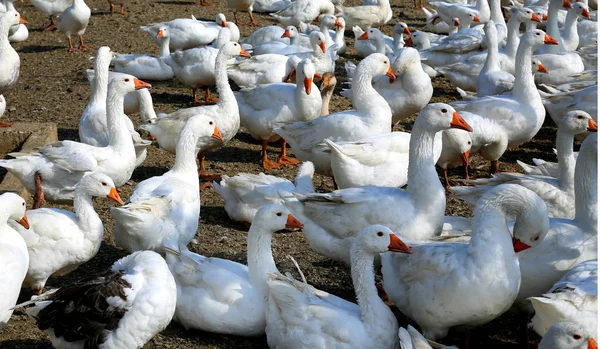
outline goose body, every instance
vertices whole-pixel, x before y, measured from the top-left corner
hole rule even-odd
[[[21,16],[15,11],[8,11],[0,15],[0,94],[3,94],[9,90],[18,80],[20,68],[20,59],[18,54],[10,44],[8,37],[10,28],[22,22]]]
[[[59,15],[57,17],[57,27],[67,38],[69,42],[69,52],[75,50],[72,44],[71,36],[75,34],[79,37],[79,41],[80,43],[77,49],[82,50],[89,48],[83,44],[83,36],[85,32],[91,16],[91,10],[85,2],[84,0],[73,0],[73,4],[66,9]]]

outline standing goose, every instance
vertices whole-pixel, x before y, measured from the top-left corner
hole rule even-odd
[[[274,233],[287,229],[302,229],[302,224],[292,216],[286,208],[280,205],[264,205],[259,209],[248,232],[247,241],[247,266],[230,260],[213,257],[209,258],[189,251],[184,245],[174,246],[166,245],[166,261],[177,283],[178,295],[175,319],[187,329],[195,329],[228,335],[251,336],[259,336],[264,334],[266,325],[265,312],[267,307],[266,300],[268,296],[267,283],[268,273],[278,273],[271,250],[271,241]]]
[[[69,52],[73,52],[75,50],[72,44],[72,35],[77,34],[79,38],[79,43],[78,50],[84,50],[90,48],[89,46],[85,46],[83,42],[83,36],[85,32],[91,16],[91,10],[85,2],[84,0],[73,0],[73,4],[69,7],[57,17],[57,25],[59,30],[67,37],[69,44]]]
[[[374,225],[365,228],[358,235],[351,247],[351,273],[358,304],[352,303],[308,285],[302,274],[303,281],[298,281],[288,276],[284,276],[278,273],[269,272],[268,287],[268,308],[266,312],[266,327],[268,347],[275,349],[294,348],[302,349],[317,348],[375,348],[380,349],[397,348],[399,344],[397,334],[398,324],[395,316],[384,302],[379,297],[375,286],[374,261],[381,253],[388,252],[407,254],[411,253],[411,249],[386,226]]]
[[[200,213],[200,197],[196,154],[214,143],[223,141],[217,125],[209,115],[199,114],[187,120],[179,135],[175,163],[172,169],[161,176],[152,177],[141,182],[136,186],[127,204],[121,207],[111,209],[111,213],[115,220],[115,238],[117,245],[131,252],[141,250],[152,250],[163,253],[163,242],[168,239],[173,239],[186,246],[194,237],[198,228],[198,221]]]
[[[536,194],[523,187],[507,184],[495,188],[482,197],[475,209],[470,243],[429,243],[413,246],[412,255],[382,255],[383,284],[390,300],[406,315],[418,323],[427,339],[434,340],[445,337],[450,328],[458,325],[477,326],[489,322],[508,310],[517,296],[520,282],[519,260],[515,253],[540,244],[548,231],[548,218],[545,204]],[[513,238],[507,227],[508,216],[516,216]],[[410,231],[402,227],[398,232],[402,236]]]
[[[32,0],[31,3],[33,6],[48,16],[50,21],[50,24],[42,28],[45,32],[46,31],[56,30],[58,28],[54,22],[54,16],[55,16],[65,11],[68,7],[72,5],[72,0]]]
[[[13,308],[16,303],[20,293],[22,283],[26,275],[29,263],[29,256],[27,252],[27,246],[21,236],[8,224],[8,220],[17,220],[25,229],[29,228],[26,212],[26,203],[21,197],[13,193],[8,192],[0,195],[0,271],[3,275],[0,279],[0,329],[4,328],[7,324],[13,312]]]
[[[8,39],[9,31],[11,27],[20,23],[24,23],[24,21],[17,11],[8,11],[0,16],[0,95],[6,93],[18,80],[20,68],[20,59],[18,54],[11,45]]]
[[[313,250],[320,254],[338,261],[350,263],[349,250],[356,235],[363,227],[380,222],[394,230],[406,227],[406,238],[413,240],[424,240],[441,233],[446,205],[445,193],[435,169],[434,152],[434,139],[437,132],[452,128],[457,128],[470,131],[470,127],[451,106],[441,103],[427,105],[416,119],[410,139],[408,177],[408,187],[406,191],[398,188],[382,187],[362,187],[342,189],[329,193],[293,194],[299,200],[289,199],[284,203],[304,225],[303,232],[307,241]]]
[[[117,187],[124,185],[131,177],[136,164],[136,157],[134,145],[123,116],[123,102],[125,94],[143,88],[148,88],[150,85],[130,75],[125,75],[113,80],[109,84],[107,102],[107,125],[109,133],[109,141],[107,146],[100,147],[67,140],[50,143],[33,153],[13,153],[16,159],[0,160],[0,165],[16,176],[24,185],[29,192],[35,193],[35,199],[34,208],[40,208],[46,197],[52,201],[69,202],[73,200],[75,185],[87,172],[99,172],[108,175]]]
[[[25,240],[29,253],[29,267],[23,285],[32,289],[35,294],[40,295],[49,277],[66,275],[94,257],[98,251],[104,235],[104,226],[98,214],[94,209],[92,197],[106,197],[122,205],[123,204],[115,188],[113,181],[106,175],[99,173],[92,173],[83,177],[76,185],[73,204],[74,212],[57,209],[45,208],[31,210],[27,211],[30,228],[24,228],[17,225],[12,225]]]
[[[110,270],[69,283],[58,289],[53,289],[32,300],[16,306],[21,307],[33,305],[24,310],[34,319],[39,329],[46,332],[55,348],[85,348],[96,347],[102,349],[130,349],[141,348],[158,333],[166,328],[173,316],[175,310],[177,293],[175,282],[164,259],[157,253],[150,251],[140,251],[122,258],[114,263]]]
[[[511,74],[502,70],[501,69],[498,49],[497,30],[494,22],[490,20],[484,27],[488,51],[487,57],[485,63],[478,76],[476,82],[476,89],[478,98],[490,95],[498,95],[510,90],[513,86],[514,82],[514,76]]]

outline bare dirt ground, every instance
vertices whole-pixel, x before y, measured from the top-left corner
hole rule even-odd
[[[194,15],[200,19],[213,20],[219,11],[233,17],[223,0],[217,1],[213,6],[201,7],[198,2],[181,0],[133,0],[126,7],[128,15],[110,14],[106,1],[91,0],[92,18],[85,37],[87,45],[94,46],[92,50],[67,53],[66,40],[60,32],[44,32],[39,29],[48,19],[28,2],[17,4],[18,9],[29,22],[30,36],[26,42],[14,45],[21,58],[21,71],[19,83],[5,95],[9,104],[5,121],[54,122],[59,126],[59,139],[78,140],[78,122],[90,95],[90,88],[85,76],[85,70],[92,67],[91,58],[99,46],[108,45],[116,52],[129,53],[159,53],[149,35],[138,29],[140,25]],[[296,258],[310,283],[318,288],[354,302],[354,294],[348,268],[312,252],[299,232],[276,236],[273,241],[273,254],[280,270],[295,272],[293,265],[285,256],[289,254]],[[226,258],[244,263],[246,259],[246,228],[229,220],[223,208],[223,201],[211,188],[202,192],[202,206],[197,237],[198,244],[191,248],[201,254]],[[168,328],[148,343],[144,348],[267,348],[266,337],[252,338],[227,337],[199,331],[187,331],[174,321]],[[260,147],[247,133],[241,132],[224,149],[208,156],[209,169],[229,175],[245,172],[257,173],[263,171],[259,163]],[[108,211],[113,204],[103,199],[96,199],[96,207],[104,222],[108,241],[103,244],[97,256],[66,277],[51,279],[46,287],[58,287],[74,279],[109,268],[115,260],[126,254],[114,245],[113,220]],[[518,324],[522,316],[507,314],[492,322],[475,330],[470,341],[470,348],[518,348]],[[26,315],[16,312],[6,328],[0,332],[0,348],[51,348],[51,343]],[[517,169],[514,165],[516,158],[528,162],[534,157],[553,159],[552,150],[555,128],[550,120],[532,141],[515,150],[510,150],[503,156],[503,169]],[[176,81],[153,83],[152,94],[157,112],[167,112],[191,106],[191,92]],[[162,174],[172,166],[174,158],[171,154],[152,146],[145,164],[134,172],[131,185],[123,186],[121,195],[124,200],[128,198],[135,184],[149,177]],[[392,0],[393,20],[383,29],[386,34],[391,35],[392,25],[399,19],[408,23],[413,30],[424,26],[424,15],[412,8],[412,1]],[[445,78],[435,78],[433,102],[452,101],[459,97]],[[353,37],[347,36],[349,50],[337,64],[338,82],[346,81],[342,63],[346,60],[359,61],[353,50]],[[447,215],[470,215],[472,210],[455,199],[448,199]],[[471,164],[472,177],[487,176],[488,164],[476,157]],[[341,96],[334,96],[331,108],[333,112],[352,108],[350,102]],[[464,346],[464,331],[452,331],[443,343]],[[314,181],[318,191],[333,190],[330,178],[317,176]],[[292,179],[297,171],[293,165],[269,173]],[[276,24],[268,15],[256,14],[257,21],[262,25]],[[401,130],[410,130],[414,117],[399,124]],[[242,36],[247,36],[254,29],[241,25]],[[451,171],[452,178],[460,178],[462,168]],[[25,289],[21,295],[21,300],[27,300],[31,294]],[[400,323],[406,325],[407,319],[399,314]],[[242,13],[241,18],[244,23],[248,23],[248,17]],[[273,159],[277,150],[275,145],[270,155]],[[533,347],[536,341],[535,337],[529,344]]]

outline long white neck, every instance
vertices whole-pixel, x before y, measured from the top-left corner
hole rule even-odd
[[[93,89],[92,94],[88,106],[94,108],[101,106],[106,107],[107,92],[108,88],[109,70],[110,60],[105,60],[100,57],[96,57],[96,61],[94,63],[94,78]]]
[[[14,1],[13,1],[7,0],[9,1],[5,1],[6,10],[9,11],[16,11],[14,4]]]
[[[485,21],[489,20],[490,16],[490,7],[488,1],[489,0],[477,0],[476,3],[476,8],[479,13],[479,17],[483,17],[480,20]]]
[[[143,123],[148,123],[157,118],[153,105],[153,101],[149,89],[141,89],[137,91],[140,108],[140,117]]]
[[[598,186],[597,180],[598,172],[597,168],[598,164],[597,153],[588,154],[580,154],[575,167],[575,220],[587,226],[590,232],[596,235],[597,230],[598,216],[597,194]]]
[[[103,224],[98,214],[94,208],[92,198],[82,187],[78,186],[75,190],[73,203],[74,211],[78,219],[77,224],[79,228],[84,234],[86,239],[92,241],[99,243],[101,242],[103,236],[104,230]]]
[[[266,294],[267,290],[266,281],[267,273],[272,272],[279,272],[274,261],[271,248],[272,233],[263,231],[265,229],[259,225],[261,224],[253,224],[250,228],[247,239],[247,252],[248,274],[251,284],[259,289],[262,294]]]
[[[533,47],[525,42],[521,42],[518,47],[515,62],[515,79],[512,94],[513,98],[525,102],[529,104],[532,100],[541,98],[535,85],[531,67]]]
[[[561,37],[563,46],[567,41],[571,47],[577,47],[579,43],[579,38],[577,24],[577,20],[578,16],[577,12],[573,10],[569,10],[566,17],[564,26],[563,30],[563,34]],[[565,45],[565,51],[567,48]]]
[[[165,37],[161,38],[160,42],[160,46],[159,57],[162,58],[166,58],[170,56],[170,47],[169,49],[170,42],[170,38],[168,35]]]
[[[559,127],[556,138],[556,144],[558,163],[560,175],[559,174],[560,182],[560,188],[564,191],[571,193],[574,193],[574,185],[575,187],[574,176],[576,163],[573,152],[573,146],[574,136],[563,130]]]
[[[311,105],[318,104],[322,105],[322,100],[319,89],[311,83],[312,86],[310,94],[306,94],[304,84],[305,75],[300,68],[296,74],[296,87],[295,94],[296,112],[302,115],[308,119],[313,119],[311,118],[318,116],[315,114],[319,111]]]
[[[290,45],[297,45],[295,46],[299,45],[300,36],[298,35],[292,35],[294,36],[290,36]]]
[[[336,31],[335,42],[338,46],[338,48],[342,48],[344,45],[344,37],[345,27],[337,27]]]
[[[394,51],[396,51],[404,47],[405,43],[404,37],[403,33],[398,33],[394,32],[393,35]]]
[[[215,68],[215,78],[217,90],[219,94],[219,100],[218,105],[223,105],[227,104],[236,103],[235,97],[229,83],[227,73],[227,63],[228,57],[225,51],[221,51],[216,55]]]
[[[385,56],[386,52],[386,45],[384,39],[383,41],[383,37],[378,36],[371,40],[375,43],[374,44],[376,49],[376,53],[384,54]]]
[[[354,108],[363,115],[369,115],[366,122],[370,121],[376,123],[381,122],[371,112],[374,106],[380,108],[385,108],[389,109],[389,125],[391,125],[391,110],[385,99],[372,87],[372,79],[374,75],[369,66],[361,66],[360,62],[354,76],[352,84],[352,103]],[[378,115],[380,113],[374,113]]]
[[[374,270],[374,256],[366,253],[356,246],[353,246],[351,250],[351,274],[358,304],[361,312],[361,319],[369,336],[383,342],[388,341],[387,345],[382,345],[382,347],[389,348],[393,348],[397,342],[397,338],[396,334],[398,325],[395,317],[389,308],[378,296],[375,285]]]
[[[498,47],[497,31],[496,28],[490,28],[486,34],[486,39],[488,51],[485,63],[482,69],[483,72],[489,72],[500,71],[500,65]]]
[[[199,136],[190,122],[188,122],[180,132],[176,147],[176,156],[174,165],[170,172],[174,172],[176,173],[197,175],[197,169],[196,157],[197,153],[197,144]]]
[[[427,35],[423,35],[422,37],[423,39],[417,43],[416,44],[418,50],[421,51],[429,49],[431,47],[431,43]]]
[[[558,16],[560,9],[560,7],[553,6],[551,2],[548,11],[547,23],[546,30],[547,34],[556,39],[559,43],[559,45],[545,45],[539,49],[539,52],[546,53],[560,53],[565,52],[564,45],[563,45],[558,22]]]
[[[107,126],[109,137],[109,144],[107,145],[120,149],[124,149],[129,147],[133,148],[133,142],[126,123],[124,119],[125,117],[123,110],[124,97],[122,93],[120,93],[114,89],[109,89],[106,102],[107,122]]]
[[[527,21],[525,25],[526,29],[526,31],[531,31],[537,29],[538,22],[532,21]]]
[[[12,47],[9,42],[8,38],[11,25],[5,22],[5,21],[0,23],[0,53],[9,50],[16,52]]]
[[[506,28],[506,23],[504,17],[502,13],[501,5],[501,1],[499,0],[490,0],[490,18],[495,24],[499,24],[505,26]]]
[[[510,16],[507,26],[507,39],[506,44],[504,48],[504,52],[509,58],[514,59],[516,55],[517,49],[519,45],[519,31],[520,23],[518,20],[516,15]]]
[[[414,203],[415,210],[422,212],[444,212],[446,204],[444,189],[441,184],[435,168],[434,149],[434,139],[437,132],[430,129],[422,122],[417,118],[414,124],[409,146],[408,186],[407,190]],[[441,221],[443,215],[438,217]]]
[[[74,9],[79,9],[77,8],[82,7],[86,5],[84,1],[85,0],[74,0],[72,5]]]

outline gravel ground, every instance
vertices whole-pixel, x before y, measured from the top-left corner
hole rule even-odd
[[[140,25],[194,15],[200,19],[212,20],[219,11],[233,17],[223,0],[208,7],[201,7],[197,2],[179,0],[135,0],[126,5],[127,15],[109,14],[107,1],[90,0],[88,4],[92,10],[92,18],[85,37],[86,44],[93,46],[92,50],[68,53],[65,39],[60,32],[45,32],[40,29],[48,19],[28,2],[16,4],[23,17],[27,19],[30,35],[28,41],[14,45],[21,57],[21,71],[19,83],[5,95],[9,102],[4,121],[53,122],[59,126],[59,138],[77,140],[78,121],[90,96],[90,88],[85,76],[85,70],[92,67],[91,58],[99,46],[108,45],[116,52],[129,53],[159,53],[150,36],[138,29]],[[354,294],[348,268],[312,252],[300,232],[276,236],[273,240],[273,254],[280,270],[296,272],[293,265],[285,256],[289,253],[298,261],[309,282],[316,287],[354,302]],[[202,192],[202,206],[196,244],[191,248],[201,254],[226,258],[244,263],[246,258],[246,228],[229,220],[223,208],[223,201],[212,188]],[[168,328],[148,343],[144,348],[266,348],[266,338],[225,337],[199,331],[187,331],[176,323],[172,323]],[[262,171],[259,161],[260,145],[246,133],[241,132],[224,149],[207,157],[209,169],[229,175],[245,172],[257,173]],[[96,257],[68,276],[49,280],[47,287],[59,287],[74,279],[106,269],[125,253],[115,246],[113,235],[113,220],[108,211],[112,204],[103,199],[96,199],[96,207],[105,224],[106,240]],[[472,332],[470,348],[518,348],[518,323],[525,318],[515,314],[508,314]],[[49,340],[25,314],[16,312],[6,328],[0,332],[0,348],[52,348]],[[534,157],[553,159],[552,150],[555,127],[550,121],[532,141],[517,149],[507,151],[502,159],[504,169],[517,169],[514,165],[516,158],[528,162]],[[167,112],[191,106],[191,91],[175,81],[153,83],[152,93],[156,111]],[[131,185],[122,186],[122,199],[128,198],[135,184],[149,177],[162,174],[172,166],[174,159],[172,155],[153,146],[144,165],[134,172]],[[391,35],[392,26],[398,18],[408,23],[413,30],[424,26],[424,15],[412,8],[412,2],[392,0],[394,19],[383,29],[386,34]],[[459,96],[445,78],[435,78],[432,102],[453,101]],[[353,36],[347,31],[348,51],[337,64],[338,83],[345,81],[344,60],[359,61],[353,50]],[[461,202],[448,198],[447,215],[471,215],[471,210]],[[471,163],[471,173],[473,177],[487,176],[489,166],[476,156]],[[349,101],[335,94],[330,107],[333,112],[352,108]],[[465,336],[462,330],[453,330],[443,343],[463,345]],[[331,179],[316,175],[314,182],[318,191],[332,191]],[[269,173],[291,179],[295,176],[296,166],[287,166]],[[262,25],[276,24],[268,15],[255,14],[257,21]],[[399,125],[399,129],[410,130],[414,116]],[[460,178],[462,168],[450,171],[452,178]],[[241,29],[244,38],[254,29],[243,25]],[[23,290],[20,301],[32,296],[28,290]],[[406,324],[407,319],[399,314],[400,324]],[[537,340],[534,334],[529,345],[534,346]],[[270,149],[273,159],[277,150],[276,146]],[[248,20],[243,13],[240,17],[245,24]],[[342,88],[338,85],[336,93]],[[139,123],[137,116],[133,121]]]

